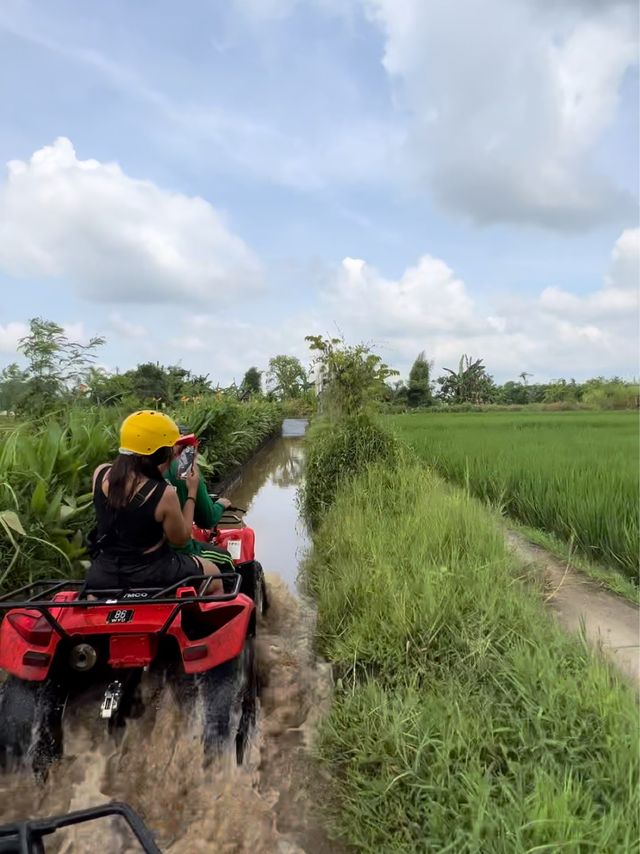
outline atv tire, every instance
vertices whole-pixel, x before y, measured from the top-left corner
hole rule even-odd
[[[267,593],[263,570],[261,564],[255,560],[242,565],[238,569],[241,575],[241,581],[240,592],[246,595],[254,601],[256,608],[256,612],[257,616],[262,616],[267,612],[268,606],[268,602]]]
[[[248,637],[241,654],[235,658],[200,676],[199,687],[204,707],[203,740],[206,765],[215,757],[234,746],[237,764],[242,764],[249,739],[255,725],[257,707],[258,683],[254,641],[253,637]]]
[[[0,768],[9,772],[21,767],[28,767],[39,777],[45,777],[49,765],[62,756],[62,719],[65,698],[56,686],[48,682],[33,682],[10,677],[0,687]]]

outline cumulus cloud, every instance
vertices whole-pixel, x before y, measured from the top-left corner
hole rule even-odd
[[[482,3],[444,0],[363,0],[373,21],[385,35],[384,67],[396,83],[400,102],[412,113],[411,152],[414,167],[421,171],[443,204],[480,222],[527,222],[565,229],[582,228],[632,209],[631,199],[591,166],[591,151],[616,113],[620,85],[627,69],[637,62],[638,19],[633,3],[580,0],[565,4],[536,0],[486,0]]]
[[[70,141],[63,137],[35,152],[28,162],[10,161],[6,183],[0,187],[0,267],[13,275],[64,279],[73,282],[79,294],[94,301],[147,302],[179,301],[188,298],[210,298],[232,286],[237,293],[257,287],[261,279],[260,265],[250,248],[228,228],[222,216],[204,199],[163,190],[151,182],[130,178],[116,163],[101,163],[95,160],[79,160]]]
[[[506,297],[499,306],[487,307],[475,301],[467,285],[441,260],[427,255],[396,279],[387,279],[363,260],[345,259],[325,293],[326,313],[350,340],[366,340],[376,344],[394,365],[406,371],[414,357],[423,349],[435,360],[437,369],[455,363],[463,351],[482,358],[500,380],[516,376],[522,370],[532,371],[539,379],[560,375],[588,376],[597,373],[615,372],[630,376],[637,372],[638,342],[638,268],[640,256],[640,229],[625,230],[614,246],[610,268],[600,288],[581,296],[556,287],[545,287],[535,299]]]
[[[0,352],[4,353],[13,354],[17,353],[17,347],[20,339],[28,333],[28,327],[25,323],[19,322],[10,322],[4,325],[0,324]]]
[[[573,321],[616,324],[626,325],[635,318],[636,328],[638,319],[640,274],[640,228],[625,230],[617,241],[613,250],[610,270],[605,277],[603,287],[584,296],[576,295],[557,287],[548,287],[542,292],[539,302],[541,309],[545,312],[558,317],[569,318]]]
[[[381,276],[376,269],[359,259],[347,258],[343,260],[334,284],[325,295],[328,304],[340,314],[358,320],[375,336],[429,334],[446,332],[452,328],[471,331],[477,325],[473,303],[466,291],[464,284],[442,260],[426,255],[414,266],[408,268],[397,281],[391,281]]]

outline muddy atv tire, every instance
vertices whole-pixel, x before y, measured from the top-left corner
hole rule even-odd
[[[62,756],[62,716],[64,709],[64,698],[57,687],[47,682],[31,682],[10,677],[0,687],[0,768],[9,772],[21,767],[30,768],[37,776],[44,777],[50,764]]]
[[[199,688],[204,708],[203,737],[205,764],[231,748],[235,749],[237,763],[242,764],[249,739],[254,728],[257,710],[258,682],[254,642],[254,638],[248,637],[242,653],[237,657],[202,675],[199,679]]]
[[[259,562],[254,560],[239,567],[241,578],[240,592],[246,595],[255,602],[257,615],[262,616],[267,612],[269,603],[268,602],[266,586],[262,567]]]

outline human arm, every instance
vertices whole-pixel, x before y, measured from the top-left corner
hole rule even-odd
[[[195,496],[194,521],[200,528],[209,529],[214,528],[219,522],[225,510],[231,503],[227,498],[220,498],[215,501],[210,497],[204,477],[200,474],[197,491]],[[187,488],[186,481],[177,477],[177,463],[174,459],[165,475],[166,479],[175,487],[181,506],[184,506],[187,496]]]
[[[220,498],[214,501],[209,494],[204,478],[201,477],[198,486],[196,497],[194,517],[196,523],[199,527],[207,529],[214,528],[219,522],[226,508],[230,505],[230,501],[225,498]]]
[[[95,490],[96,483],[97,479],[101,472],[111,465],[108,463],[104,463],[99,465],[98,465],[94,471],[92,479],[92,490],[96,491]]]
[[[183,547],[191,540],[196,496],[199,479],[199,473],[195,465],[194,469],[185,482],[187,494],[182,507],[176,489],[168,487],[158,505],[158,520],[162,522],[165,535],[170,545],[179,548]]]

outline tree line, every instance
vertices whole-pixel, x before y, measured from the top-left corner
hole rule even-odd
[[[168,406],[216,393],[232,396],[241,400],[256,396],[277,400],[296,400],[309,395],[314,387],[308,372],[297,358],[287,355],[278,355],[271,358],[265,373],[252,366],[246,371],[241,382],[223,386],[213,381],[208,374],[197,374],[179,365],[165,366],[157,362],[143,363],[123,372],[109,372],[95,365],[99,351],[106,340],[101,337],[93,337],[85,344],[71,341],[60,324],[34,317],[29,324],[29,333],[19,341],[18,350],[24,356],[26,364],[23,368],[16,361],[0,371],[0,411],[38,416],[68,403],[81,401],[104,406],[117,405],[132,408],[142,406]]]
[[[281,401],[295,401],[312,405],[329,375],[347,407],[349,396],[361,397],[364,388],[368,395],[394,408],[423,408],[435,406],[500,404],[505,405],[556,404],[561,405],[584,404],[604,408],[626,408],[638,405],[638,385],[619,378],[596,377],[581,383],[561,378],[543,383],[532,382],[530,373],[522,371],[517,378],[498,385],[488,372],[483,360],[462,354],[457,367],[444,367],[441,375],[433,377],[433,365],[424,352],[418,354],[405,381],[365,344],[349,345],[339,338],[306,337],[315,360],[307,369],[297,357],[285,354],[273,356],[263,372],[253,365],[247,369],[241,381],[222,386],[207,375],[196,374],[178,365],[164,366],[156,362],[146,362],[124,372],[108,372],[96,365],[97,353],[106,340],[96,337],[83,344],[69,340],[63,328],[56,323],[36,317],[30,321],[28,334],[19,342],[18,348],[25,358],[26,365],[11,364],[0,373],[0,410],[37,416],[68,402],[80,400],[99,405],[141,406],[168,406],[214,393],[229,395],[241,400],[259,396]]]
[[[473,405],[584,404],[602,408],[626,408],[638,406],[640,390],[637,382],[629,382],[619,377],[608,378],[599,376],[581,382],[571,379],[560,378],[541,383],[531,382],[532,373],[524,371],[519,374],[517,380],[509,380],[502,384],[496,383],[487,370],[482,359],[475,359],[463,353],[456,368],[444,368],[444,373],[432,381],[433,365],[422,352],[417,357],[409,373],[408,381],[398,380],[393,383],[384,398],[390,403],[411,408],[438,405]]]

